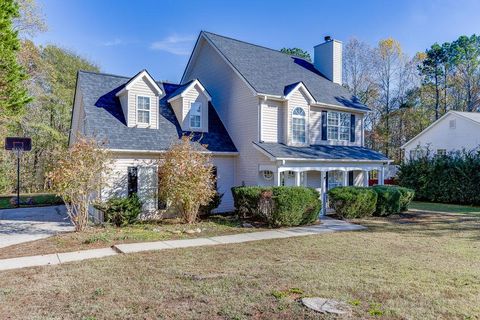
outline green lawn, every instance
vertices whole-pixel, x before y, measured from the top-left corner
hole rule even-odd
[[[415,201],[410,204],[409,208],[414,209],[431,211],[444,212],[454,213],[471,214],[480,215],[480,207],[451,204],[438,203],[424,202]]]
[[[21,194],[20,199],[21,207],[38,206],[43,206],[52,205],[63,204],[62,199],[53,194]],[[14,208],[17,206],[12,206],[10,202],[12,198],[16,199],[16,195],[10,194],[12,195],[0,195],[0,209],[5,209]],[[30,205],[26,203],[30,197],[32,200],[32,204]]]
[[[345,301],[351,305],[354,319],[479,319],[480,309],[480,216],[463,215],[407,213],[396,217],[356,220],[369,227],[366,231],[347,232],[234,244],[139,253],[54,266],[32,268],[0,272],[0,319],[280,319],[334,319],[306,309],[296,300],[302,296],[321,296]]]

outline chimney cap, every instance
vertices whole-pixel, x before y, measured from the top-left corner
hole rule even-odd
[[[332,40],[331,36],[328,35],[324,37],[325,42],[331,41]]]

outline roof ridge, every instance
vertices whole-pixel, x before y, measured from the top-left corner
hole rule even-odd
[[[227,39],[243,43],[249,45],[255,46],[260,48],[270,50],[285,56],[297,58],[305,61],[310,63],[312,63],[307,60],[301,57],[300,57],[293,55],[288,54],[275,49],[271,48],[261,45],[256,44],[242,40],[241,40],[226,36],[211,32],[202,30],[203,33],[208,35],[209,34],[210,34]]]
[[[78,70],[79,73],[86,73],[100,75],[115,77],[121,78],[130,79],[131,77],[124,76],[113,74],[108,73],[100,72],[85,70]]]

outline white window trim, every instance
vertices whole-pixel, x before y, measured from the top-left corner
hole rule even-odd
[[[152,100],[150,96],[138,95],[136,97],[136,116],[137,124],[146,125],[150,126],[151,124],[152,118],[152,114],[151,109],[152,111],[152,106],[151,102]],[[139,109],[139,98],[147,98],[148,100],[149,109],[148,109],[148,122],[140,122],[139,119],[139,111],[147,111],[147,110],[143,109]]]
[[[337,141],[350,142],[351,130],[351,115],[350,113],[335,111],[330,111],[328,112],[327,113],[327,117],[326,121],[327,125],[327,140],[330,141]],[[337,135],[337,137],[333,139],[329,137],[328,132],[329,132],[328,128],[330,127],[334,127],[338,128]],[[338,114],[337,123],[336,125],[330,125],[329,122],[329,117],[333,114]],[[348,127],[348,132],[347,139],[340,139],[341,133],[341,128],[345,128]],[[341,123],[341,116],[342,114],[347,115],[348,122],[348,126],[342,126]]]
[[[189,125],[190,129],[200,129],[202,128],[203,114],[203,106],[202,102],[195,101],[190,103],[190,110],[189,121]],[[199,104],[200,106],[200,111],[198,115],[200,118],[199,125],[198,127],[194,126],[192,126],[192,112],[191,114],[194,105],[196,105]],[[197,114],[194,115],[197,116]]]
[[[292,110],[291,117],[292,115],[291,133],[291,137],[292,143],[297,144],[306,144],[307,142],[307,133],[308,135],[307,128],[307,113],[304,108],[300,107],[294,107]],[[304,121],[304,141],[296,141],[295,139],[293,125],[294,119],[303,119]],[[294,115],[294,113],[296,109],[300,109],[303,111],[304,115],[305,116]]]

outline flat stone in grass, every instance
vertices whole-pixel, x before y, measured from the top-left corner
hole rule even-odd
[[[309,308],[318,312],[324,313],[328,313],[340,315],[345,315],[350,313],[350,308],[347,304],[343,302],[330,299],[321,298],[317,297],[312,297],[310,298],[302,298],[301,300],[304,305]]]

